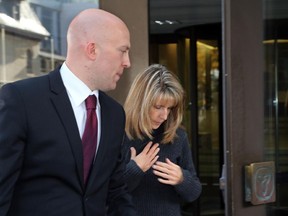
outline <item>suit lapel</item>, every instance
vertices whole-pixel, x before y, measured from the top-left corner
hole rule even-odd
[[[67,136],[69,140],[72,152],[76,161],[77,170],[79,179],[84,186],[82,172],[83,174],[83,167],[82,144],[77,125],[73,110],[68,96],[60,74],[59,70],[55,70],[49,74],[50,82],[51,89],[52,93],[51,99],[60,119],[61,119],[64,128],[65,128]]]

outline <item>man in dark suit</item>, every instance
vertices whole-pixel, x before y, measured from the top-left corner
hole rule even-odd
[[[4,85],[0,92],[0,216],[105,216],[107,210],[112,214],[119,216],[129,216],[136,215],[130,197],[127,193],[126,186],[122,177],[124,166],[121,155],[121,145],[124,132],[125,116],[123,109],[118,103],[104,93],[104,91],[114,89],[124,69],[130,67],[129,53],[130,37],[127,27],[119,18],[105,11],[98,9],[89,9],[83,11],[74,18],[69,26],[67,36],[67,58],[62,66],[44,76],[24,80]],[[90,95],[95,95],[97,99],[98,136],[97,145],[87,181],[84,181],[82,140],[86,119],[85,99]]]

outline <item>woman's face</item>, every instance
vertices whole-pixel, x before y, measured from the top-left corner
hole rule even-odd
[[[155,105],[150,108],[149,115],[151,122],[152,129],[157,129],[163,122],[167,120],[169,113],[170,115],[171,110],[173,107],[173,102],[168,100],[158,100]]]

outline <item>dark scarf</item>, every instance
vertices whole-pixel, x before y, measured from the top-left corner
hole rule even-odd
[[[164,133],[164,125],[162,125],[164,124],[160,125],[160,127],[156,129],[154,129],[152,133],[153,139],[152,138],[153,143],[159,143],[159,145],[161,141],[162,141]]]

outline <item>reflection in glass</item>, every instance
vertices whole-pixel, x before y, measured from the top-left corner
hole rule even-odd
[[[265,97],[265,102],[264,106],[265,114],[265,126],[264,130],[265,150],[265,156],[267,160],[275,160],[276,176],[276,202],[267,206],[267,215],[271,216],[278,215],[288,215],[288,202],[287,198],[288,188],[288,132],[288,105],[288,27],[288,2],[279,0],[264,0],[263,2],[265,7],[264,14],[265,23],[264,36],[264,40],[263,44],[264,48],[264,61],[265,65],[264,69]]]
[[[200,199],[201,215],[219,215],[224,214],[221,198],[221,194],[219,190],[220,166],[220,159],[219,126],[219,79],[220,75],[219,60],[219,51],[217,41],[213,40],[197,40],[197,79],[198,117],[199,154],[199,170],[200,178],[203,184],[203,192]]]

